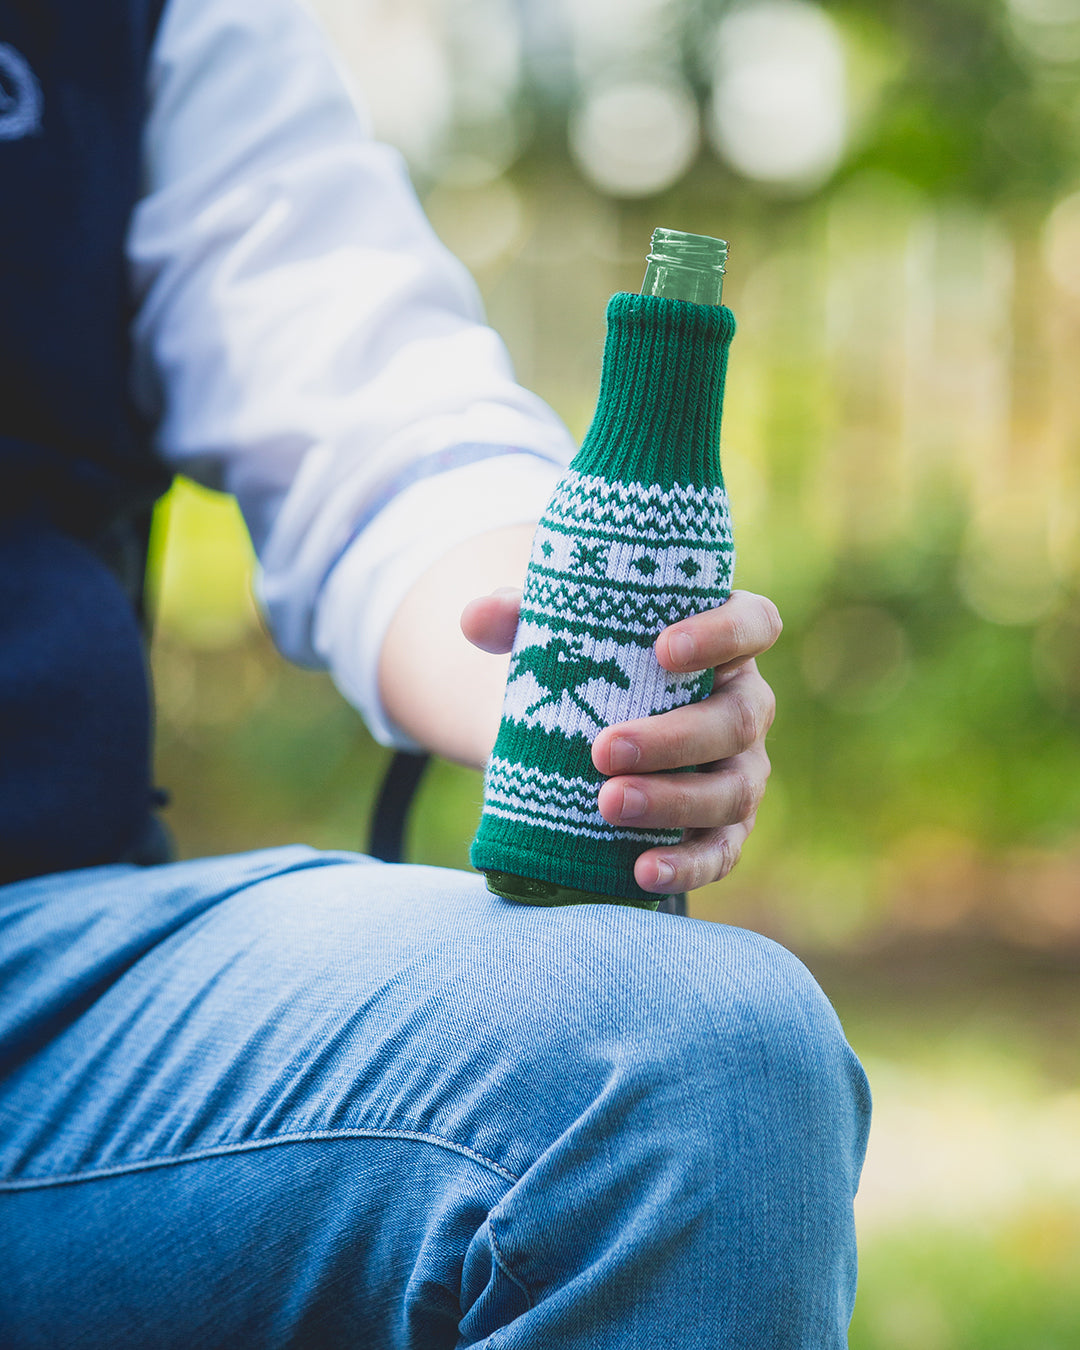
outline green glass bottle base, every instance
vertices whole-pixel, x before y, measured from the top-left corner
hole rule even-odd
[[[551,907],[575,904],[592,903],[614,904],[656,910],[662,897],[648,900],[620,897],[580,890],[550,882],[497,871],[487,871],[485,875],[488,889],[493,893],[517,902]]]

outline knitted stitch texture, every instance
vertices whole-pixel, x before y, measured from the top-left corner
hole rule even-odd
[[[595,804],[604,777],[591,764],[591,743],[603,727],[700,700],[712,690],[712,671],[673,676],[658,664],[652,646],[663,627],[723,603],[730,594],[734,558],[729,511],[719,460],[719,437],[727,352],[736,325],[729,309],[628,293],[611,298],[598,405],[581,449],[558,484],[534,536],[498,737],[486,772],[483,812],[470,857],[477,870],[496,870],[637,902],[659,900],[634,882],[632,865],[645,848],[678,842],[682,832],[617,827],[604,820]]]

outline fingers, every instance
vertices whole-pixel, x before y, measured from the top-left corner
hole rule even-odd
[[[771,766],[763,745],[757,745],[751,750],[697,774],[625,776],[610,779],[601,786],[597,800],[599,812],[609,823],[635,829],[713,829],[735,824],[755,815],[764,793]]]
[[[646,718],[629,721],[605,729],[596,737],[592,749],[592,761],[599,772],[609,775],[653,773],[729,759],[764,741],[775,715],[775,697],[751,660],[719,681],[713,692],[705,700]]]
[[[768,650],[780,635],[782,624],[777,607],[766,597],[743,591],[734,591],[724,605],[681,621],[664,630],[657,639],[655,649],[660,665],[674,673],[738,666]]]
[[[725,877],[737,863],[744,843],[753,828],[755,819],[751,817],[736,824],[710,831],[696,831],[680,844],[643,853],[636,861],[634,874],[637,884],[647,891],[665,894],[676,894],[694,889]]]
[[[520,588],[500,588],[488,595],[470,601],[462,612],[460,623],[462,633],[474,645],[492,654],[502,654],[511,650],[517,625],[522,593]]]
[[[712,693],[702,702],[607,729],[593,743],[593,761],[600,772],[612,775],[598,793],[598,809],[609,822],[629,828],[684,829],[682,843],[646,851],[635,862],[635,879],[645,891],[676,894],[718,880],[731,871],[754,824],[771,768],[764,741],[774,716],[775,702],[771,689],[758,673],[754,660],[748,657],[718,677]],[[664,772],[693,765],[703,766],[696,774]]]
[[[607,821],[630,828],[684,830],[683,842],[642,852],[635,865],[635,879],[643,889],[661,894],[693,889],[725,876],[734,865],[753,826],[771,768],[764,744],[776,708],[772,691],[756,669],[755,657],[775,643],[783,625],[770,600],[747,592],[734,592],[726,605],[672,625],[657,638],[656,653],[661,665],[674,673],[716,668],[713,692],[702,702],[604,729],[593,742],[592,757],[597,770],[609,777],[599,790],[598,808]],[[504,589],[472,601],[462,613],[461,628],[468,641],[490,653],[506,653],[512,648],[521,598],[520,590]],[[689,766],[703,766],[697,774],[669,772]],[[689,638],[689,647],[679,649],[678,638]]]

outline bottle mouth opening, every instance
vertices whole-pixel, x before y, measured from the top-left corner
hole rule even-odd
[[[715,271],[724,274],[729,246],[725,240],[662,228],[654,230],[651,241],[651,251],[648,256],[648,262]]]

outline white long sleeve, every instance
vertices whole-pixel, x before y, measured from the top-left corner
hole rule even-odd
[[[153,54],[145,145],[145,193],[133,216],[128,248],[137,313],[134,326],[136,399],[156,421],[159,454],[176,470],[237,495],[260,558],[260,594],[277,642],[291,659],[328,668],[380,740],[406,746],[409,740],[388,723],[379,699],[376,672],[383,636],[399,602],[425,569],[455,543],[486,530],[537,519],[574,447],[564,427],[546,405],[516,384],[504,346],[484,321],[473,282],[431,232],[397,153],[376,143],[320,28],[300,0],[169,0]]]

